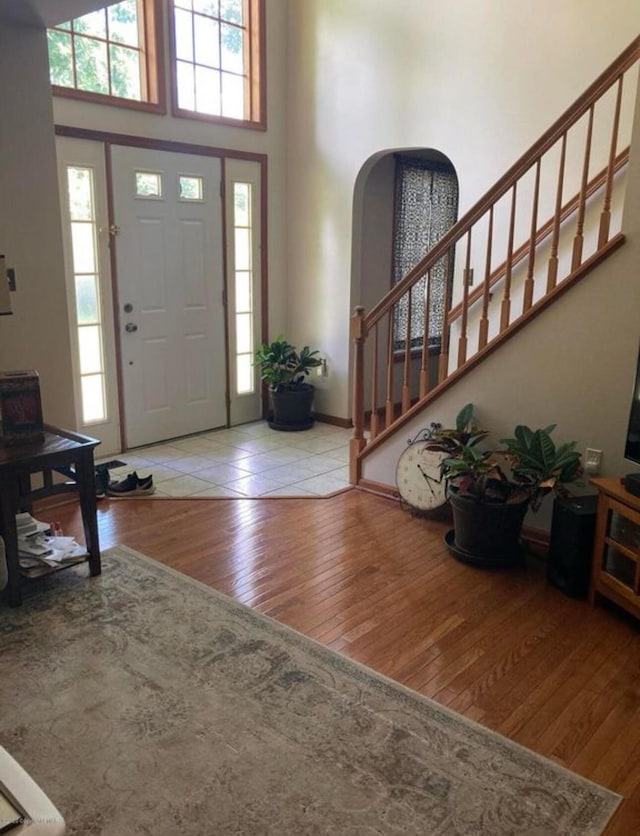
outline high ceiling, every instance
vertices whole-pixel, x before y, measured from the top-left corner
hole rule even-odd
[[[46,27],[73,19],[96,9],[110,5],[118,0],[0,0],[0,20],[4,19],[27,25],[42,26]]]

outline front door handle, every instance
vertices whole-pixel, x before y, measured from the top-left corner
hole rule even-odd
[[[131,333],[137,331],[138,327],[135,323],[129,322],[125,324],[125,331]]]

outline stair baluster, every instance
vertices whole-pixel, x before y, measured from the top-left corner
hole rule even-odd
[[[558,176],[556,198],[551,247],[551,253],[548,266],[547,285],[547,293],[551,291],[556,285],[557,281],[558,263],[558,254],[562,208],[562,204],[564,181],[567,140],[567,133],[565,132],[562,137],[561,150],[558,171]]]
[[[494,215],[494,206],[492,205],[489,210],[489,215],[487,239],[485,273],[482,297],[482,310],[479,328],[478,350],[482,349],[488,343],[488,337],[489,321],[488,317],[489,303],[491,295],[490,290],[491,263]]]
[[[424,290],[423,332],[423,337],[421,355],[421,363],[419,381],[419,397],[421,398],[425,396],[429,390],[430,385],[429,376],[429,345],[430,339],[429,326],[431,306],[431,269],[429,269],[426,276]]]
[[[393,422],[394,414],[393,387],[394,354],[393,347],[393,328],[395,305],[387,312],[388,321],[387,326],[387,380],[386,393],[385,416],[385,428],[389,427]]]
[[[608,167],[605,187],[604,192],[604,200],[603,211],[601,216],[598,241],[598,247],[601,247],[608,241],[609,235],[611,212],[610,212],[613,182],[613,177],[617,148],[619,124],[621,110],[623,81],[623,77],[621,74],[618,83],[614,119],[612,129],[612,134]]]
[[[470,228],[467,233],[466,239],[467,239],[466,247],[465,266],[463,276],[463,288],[462,311],[458,344],[458,353],[457,368],[460,368],[465,362],[467,358],[467,349],[468,341],[467,337],[468,321],[469,297],[469,289],[471,278],[471,269],[470,265],[471,253],[471,243],[472,233]]]
[[[413,289],[410,289],[407,294],[405,337],[405,344],[403,374],[402,399],[401,409],[403,414],[410,408],[410,380],[411,358],[411,330],[413,293]]]
[[[511,288],[513,264],[514,244],[516,212],[517,196],[517,182],[513,184],[510,215],[507,252],[505,272],[504,291],[501,308],[500,333],[504,332],[508,327],[510,323],[511,309]]]
[[[378,409],[378,376],[379,372],[378,363],[378,324],[376,323],[373,332],[373,352],[371,386],[371,404],[370,427],[370,438],[373,439],[377,436],[380,430],[380,419]]]
[[[594,115],[594,107],[593,103],[589,109],[589,115],[584,157],[580,194],[578,207],[577,224],[576,234],[574,240],[572,263],[572,270],[578,269],[582,261],[584,239],[583,232],[586,207],[588,174],[590,160]]]
[[[541,161],[539,157],[536,163],[535,180],[531,218],[531,227],[530,234],[527,273],[524,288],[523,313],[526,313],[531,307],[533,302],[534,280],[534,273],[536,249],[536,236],[538,217],[538,209],[540,182]]]

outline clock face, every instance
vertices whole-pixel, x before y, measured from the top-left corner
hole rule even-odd
[[[440,476],[440,464],[449,454],[445,451],[433,449],[433,442],[425,441],[412,444],[403,451],[398,461],[396,472],[396,484],[401,498],[409,505],[418,510],[433,510],[445,504],[447,500],[445,479]]]

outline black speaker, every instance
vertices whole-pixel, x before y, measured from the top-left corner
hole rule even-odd
[[[635,496],[640,496],[640,473],[631,473],[622,478],[623,486],[627,492]]]
[[[597,495],[586,495],[581,497],[565,498],[557,497],[554,502],[547,568],[547,580],[571,597],[580,597],[587,594],[589,587],[597,504]]]

